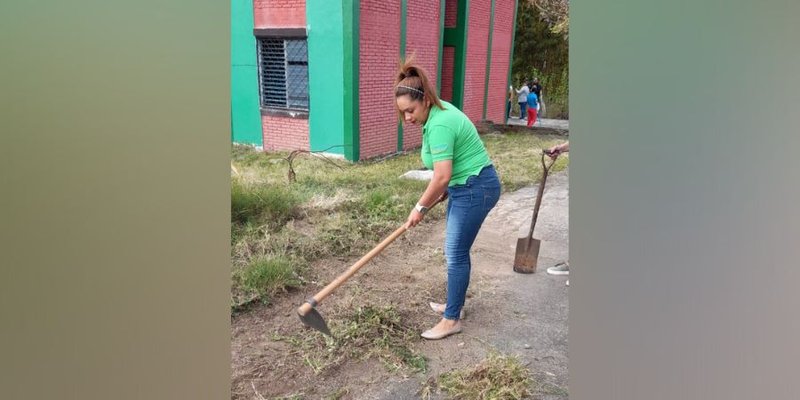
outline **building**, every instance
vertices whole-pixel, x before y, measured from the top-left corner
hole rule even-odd
[[[268,151],[303,149],[339,154],[352,162],[421,146],[421,128],[397,122],[392,86],[400,58],[413,53],[437,84],[441,97],[460,108],[473,120],[504,121],[517,0],[234,0],[233,0],[232,93],[232,141],[254,144]],[[260,115],[260,133],[253,123],[256,113]],[[252,15],[247,9],[252,1]]]

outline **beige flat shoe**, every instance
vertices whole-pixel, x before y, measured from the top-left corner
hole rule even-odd
[[[433,334],[432,330],[428,330],[422,333],[420,337],[430,340],[437,340],[442,339],[455,334],[462,332],[461,325],[449,331],[447,331],[437,334]]]
[[[433,311],[440,315],[443,315],[446,304],[437,303],[433,302],[430,302],[429,305]],[[463,320],[465,317],[465,310],[463,306],[460,312],[459,319],[459,320]]]

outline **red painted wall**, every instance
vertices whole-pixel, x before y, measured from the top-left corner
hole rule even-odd
[[[400,53],[400,0],[361,0],[360,5],[359,67],[359,96],[360,158],[365,159],[397,151],[397,113],[392,89],[397,71]]]
[[[503,123],[505,119],[505,108],[507,93],[509,60],[513,36],[515,0],[496,0],[493,32],[492,37],[492,50],[487,111],[486,118],[496,123]]]
[[[441,0],[446,1],[445,6],[446,10],[445,11],[445,28],[452,28],[456,27],[457,23],[458,0]]]
[[[440,5],[439,1],[423,0],[408,0],[407,6],[406,29],[406,55],[414,54],[418,63],[426,70],[431,84],[436,87],[438,68],[438,56],[440,36]],[[403,149],[412,149],[422,145],[422,135],[420,127],[404,123],[403,132]]]
[[[308,119],[297,119],[285,117],[262,115],[262,125],[263,145],[264,151],[285,150],[294,150],[298,149],[309,150],[309,128]],[[254,28],[270,28],[305,27],[306,23],[305,12],[305,0],[253,0],[254,14]]]
[[[253,0],[254,14],[254,28],[295,27],[306,27],[306,5],[305,0]]]
[[[263,147],[265,151],[289,151],[301,149],[305,150],[309,150],[309,127],[307,119],[298,119],[266,115],[262,117]]]
[[[453,91],[454,67],[455,48],[451,46],[446,46],[443,48],[442,67],[442,74],[440,98],[448,101],[452,101]]]
[[[463,112],[473,121],[478,121],[482,119],[483,104],[485,87],[486,66],[488,43],[488,37],[491,13],[491,2],[487,0],[470,1],[469,7],[466,61],[466,69],[464,87],[464,99]]]

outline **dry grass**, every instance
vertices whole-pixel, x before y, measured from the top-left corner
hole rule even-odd
[[[391,306],[373,306],[367,305],[340,315],[333,314],[329,320],[332,337],[316,332],[309,334],[291,336],[275,334],[272,338],[292,345],[300,358],[317,374],[340,364],[347,359],[363,359],[375,357],[381,361],[388,370],[393,371],[401,370],[422,373],[427,370],[427,360],[414,349],[414,342],[419,341],[417,330],[403,324],[402,319],[395,308]]]
[[[515,357],[496,354],[491,354],[488,358],[472,368],[452,371],[441,375],[435,384],[442,391],[446,393],[453,399],[476,400],[502,400],[521,399],[529,396],[532,383],[530,371]],[[421,393],[430,397],[433,384],[429,382]]]

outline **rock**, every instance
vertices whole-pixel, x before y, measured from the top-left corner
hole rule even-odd
[[[399,177],[401,178],[412,179],[416,180],[427,181],[431,180],[433,176],[433,170],[413,170],[407,172]]]
[[[528,344],[525,344],[524,347],[525,349],[529,349],[532,347]]]

